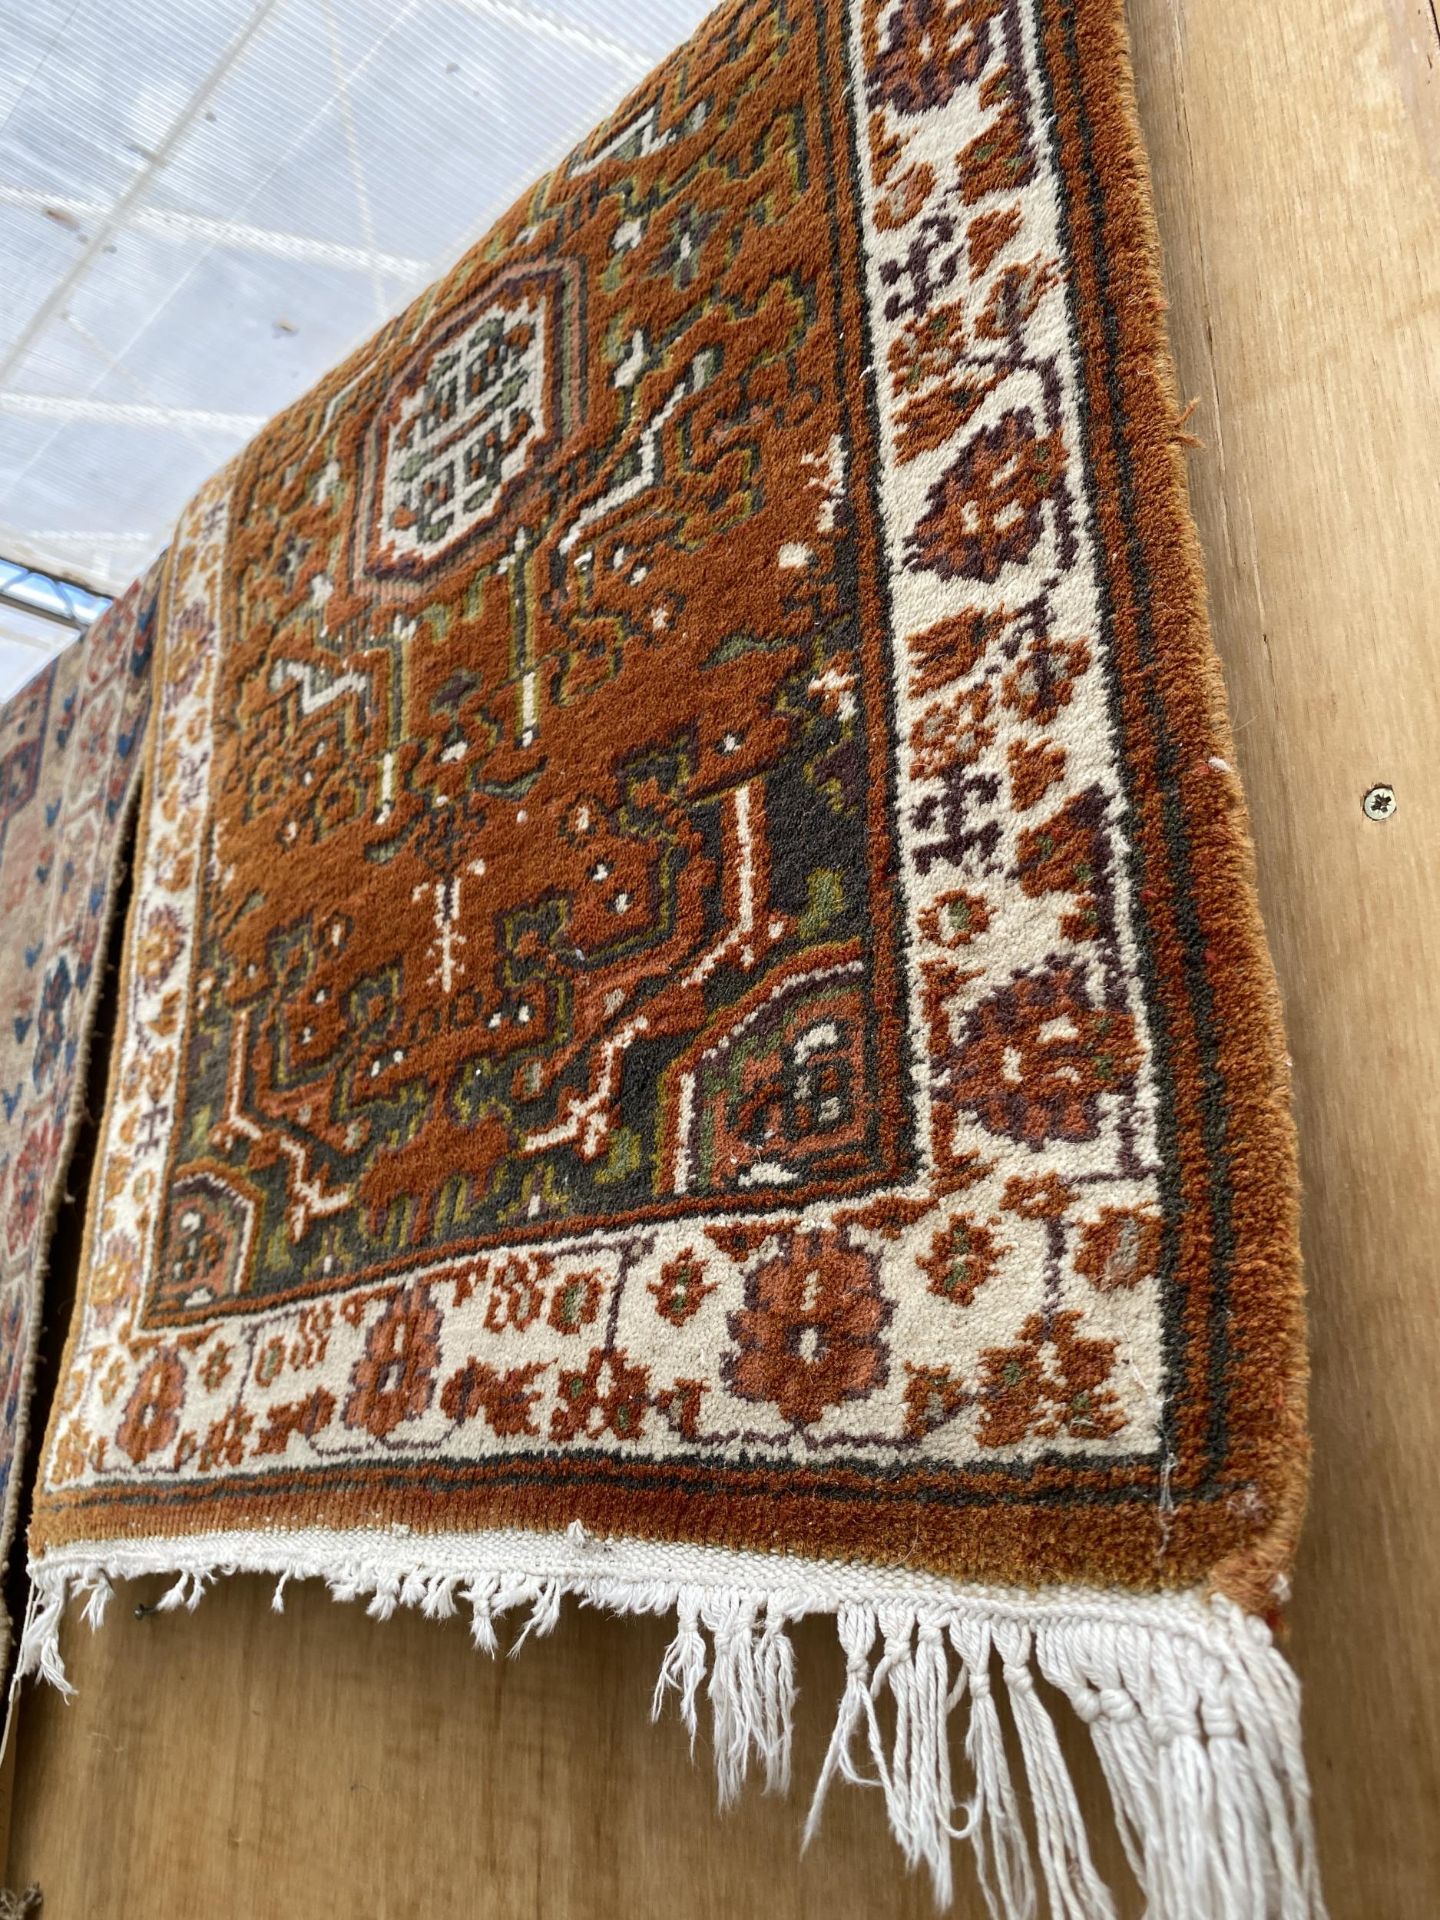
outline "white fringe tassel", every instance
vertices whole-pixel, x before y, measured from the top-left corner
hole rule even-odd
[[[32,1594],[19,1650],[17,1678],[36,1673],[70,1695],[59,1646],[62,1613],[77,1598],[91,1627],[100,1626],[116,1580],[153,1572],[176,1575],[158,1607],[194,1609],[218,1575],[245,1570],[276,1575],[275,1609],[290,1578],[322,1577],[336,1599],[364,1599],[382,1621],[403,1605],[440,1620],[468,1608],[476,1647],[495,1654],[499,1616],[529,1610],[509,1651],[555,1627],[565,1595],[620,1613],[675,1613],[677,1624],[654,1687],[654,1717],[673,1691],[694,1751],[702,1688],[708,1700],[721,1804],[733,1802],[754,1762],[771,1791],[789,1787],[796,1680],[789,1625],[810,1612],[831,1612],[846,1659],[845,1687],[803,1834],[809,1844],[834,1777],[879,1787],[906,1862],[928,1867],[940,1905],[951,1901],[951,1840],[969,1840],[987,1907],[994,1920],[1033,1920],[1042,1884],[1053,1920],[1115,1920],[1112,1899],[1097,1872],[1042,1680],[1089,1729],[1128,1861],[1146,1895],[1148,1920],[1324,1920],[1299,1732],[1299,1687],[1263,1624],[1227,1602],[1189,1594],[1132,1596],[1071,1589],[1035,1594],[954,1586],[922,1576],[597,1539],[577,1526],[558,1536],[507,1536],[531,1574],[475,1566],[476,1540],[384,1537],[357,1553],[354,1537],[286,1536],[119,1544],[98,1560],[66,1548],[31,1567]],[[962,1780],[953,1781],[950,1727],[965,1705]],[[1008,1746],[993,1685],[998,1671],[1014,1730]],[[691,1579],[648,1578],[678,1561]],[[1018,1752],[1024,1795],[1011,1771]]]

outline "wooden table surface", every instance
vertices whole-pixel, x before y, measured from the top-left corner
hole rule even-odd
[[[1313,1341],[1314,1489],[1292,1614],[1327,1883],[1335,1920],[1427,1920],[1440,1912],[1440,1671],[1432,1620],[1440,1585],[1440,1318],[1436,1279],[1440,1058],[1436,776],[1440,723],[1440,29],[1429,0],[1130,0],[1140,102],[1154,170],[1182,392],[1197,396],[1192,482],[1258,850],[1262,897],[1287,1004],[1301,1134]],[[384,1625],[293,1587],[281,1620],[258,1583],[236,1582],[189,1615],[137,1620],[121,1605],[98,1636],[71,1632],[77,1701],[27,1694],[16,1740],[8,1883],[41,1882],[47,1920],[408,1920],[455,1914],[494,1920],[743,1920],[893,1920],[932,1912],[927,1888],[901,1871],[875,1793],[836,1792],[817,1847],[797,1857],[801,1805],[752,1794],[728,1817],[716,1814],[708,1765],[691,1765],[679,1727],[648,1725],[648,1698],[666,1627],[569,1615],[554,1639],[494,1665],[473,1654],[463,1629],[401,1616]],[[799,1778],[815,1777],[841,1672],[829,1634],[803,1630]],[[1364,817],[1361,796],[1378,781],[1394,786],[1399,810],[1382,824]],[[963,1861],[956,1913],[983,1912]],[[1111,1838],[1099,1850],[1120,1881]]]

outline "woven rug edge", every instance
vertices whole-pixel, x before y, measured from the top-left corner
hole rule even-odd
[[[733,1802],[753,1767],[773,1792],[789,1788],[797,1684],[790,1625],[814,1613],[833,1617],[847,1675],[802,1834],[808,1846],[836,1777],[882,1790],[892,1831],[911,1868],[927,1867],[941,1907],[952,1901],[951,1840],[969,1840],[989,1910],[1000,1920],[1033,1914],[1040,1884],[1054,1912],[1100,1919],[1115,1912],[1091,1856],[1084,1817],[1039,1680],[1064,1698],[1089,1733],[1127,1857],[1155,1916],[1270,1915],[1309,1920],[1323,1914],[1299,1726],[1299,1685],[1263,1621],[1224,1597],[1195,1590],[1147,1594],[1064,1587],[1043,1592],[972,1586],[898,1568],[595,1536],[577,1522],[565,1532],[360,1536],[320,1529],[125,1541],[54,1548],[31,1564],[32,1596],[19,1651],[17,1680],[34,1673],[71,1696],[60,1644],[63,1614],[76,1601],[92,1630],[102,1624],[117,1583],[156,1574],[173,1578],[155,1610],[195,1609],[216,1580],[239,1573],[274,1577],[276,1612],[291,1580],[321,1579],[336,1600],[361,1600],[376,1621],[410,1607],[437,1621],[467,1612],[474,1646],[494,1656],[505,1616],[523,1616],[508,1653],[554,1630],[566,1598],[621,1616],[675,1614],[676,1628],[656,1675],[652,1719],[673,1693],[694,1751],[705,1694],[721,1807]],[[975,1778],[958,1826],[951,1776],[951,1717],[968,1708],[962,1746]],[[1019,1780],[1004,1741],[997,1690],[1018,1733]],[[1034,1843],[1020,1809],[1030,1807]]]

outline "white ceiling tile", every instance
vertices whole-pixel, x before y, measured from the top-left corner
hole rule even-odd
[[[259,422],[307,388],[435,276],[594,125],[709,10],[702,0],[234,0],[30,0],[8,41],[0,87],[0,549],[114,592],[164,543],[186,498]]]

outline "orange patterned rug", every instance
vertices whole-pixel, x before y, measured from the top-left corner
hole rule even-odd
[[[1292,1680],[1269,1640],[1303,1502],[1304,1362],[1284,1055],[1184,489],[1148,199],[1117,0],[734,0],[426,296],[262,434],[187,510],[167,566],[138,877],[81,1291],[37,1498],[25,1662],[58,1677],[63,1604],[139,1570],[173,1572],[175,1605],[227,1568],[319,1577],[373,1608],[470,1609],[481,1644],[515,1604],[542,1630],[566,1593],[680,1618],[661,1678],[693,1725],[706,1668],[723,1792],[756,1760],[785,1779],[794,1688],[786,1623],[833,1611],[850,1666],[826,1773],[874,1771],[904,1850],[948,1893],[950,1834],[969,1834],[994,1913],[1029,1913],[1037,1877],[989,1684],[999,1655],[1033,1813],[1039,1874],[1059,1915],[1109,1914],[1036,1672],[1089,1723],[1153,1915],[1318,1913]],[[963,1776],[946,1747],[950,1712],[966,1727]]]

